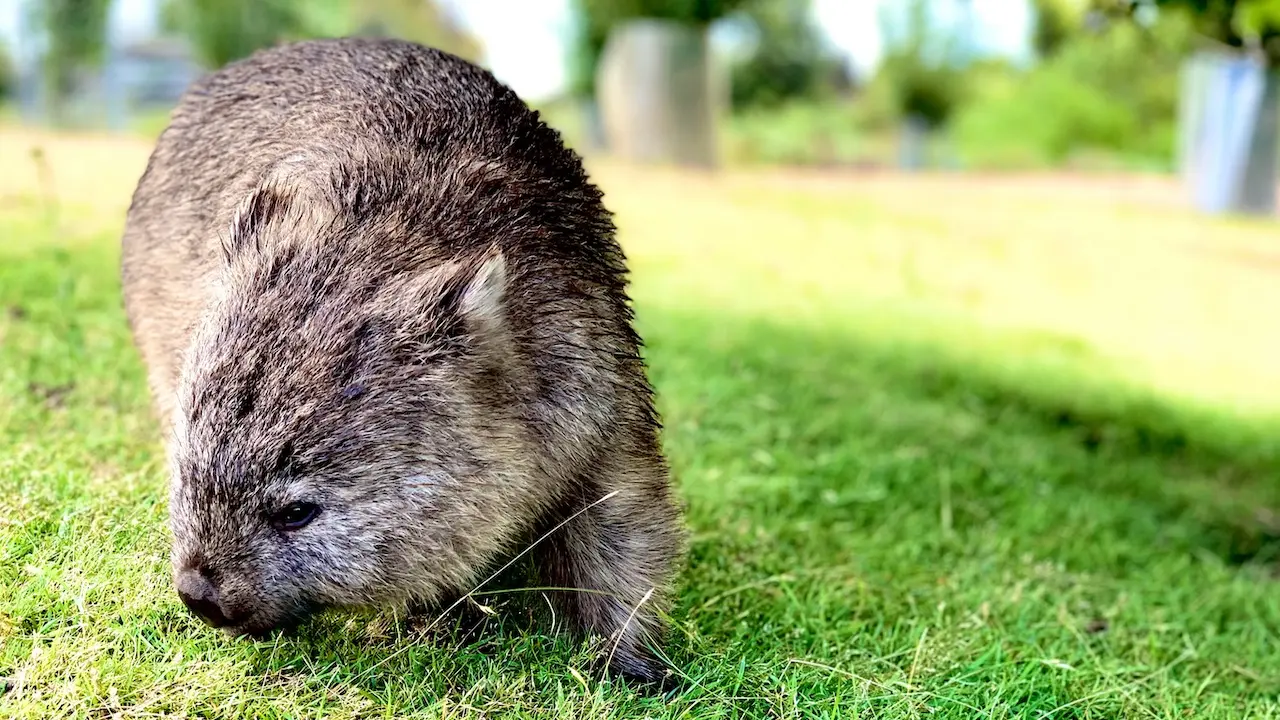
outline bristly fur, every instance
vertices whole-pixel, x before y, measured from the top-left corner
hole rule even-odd
[[[626,266],[610,216],[576,155],[524,103],[486,71],[451,55],[400,40],[348,39],[305,41],[260,52],[196,82],[176,109],[135,192],[123,240],[125,306],[167,436],[171,468],[170,519],[174,573],[197,572],[213,584],[232,632],[262,632],[324,607],[375,607],[427,602],[471,589],[485,569],[521,550],[520,544],[611,492],[618,494],[569,522],[535,550],[542,584],[602,592],[559,594],[557,612],[580,631],[617,640],[610,667],[629,677],[655,681],[663,670],[646,643],[658,643],[685,539],[660,446],[659,425],[626,291]],[[309,526],[285,533],[269,519],[292,501],[321,507]]]

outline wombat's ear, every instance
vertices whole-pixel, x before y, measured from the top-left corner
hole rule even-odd
[[[499,322],[506,288],[506,264],[502,252],[496,248],[481,258],[470,281],[461,299],[460,309],[466,318],[480,322]]]
[[[501,250],[495,247],[474,260],[459,263],[456,270],[446,281],[441,309],[457,312],[471,332],[482,335],[499,331],[503,324],[503,310],[507,281],[507,266]]]

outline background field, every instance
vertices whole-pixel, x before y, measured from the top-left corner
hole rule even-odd
[[[667,426],[666,442],[693,536],[670,652],[684,685],[664,698],[645,697],[590,673],[588,649],[516,627],[501,613],[474,634],[423,632],[424,620],[341,616],[321,618],[296,639],[232,643],[187,615],[167,582],[162,461],[139,365],[120,310],[117,265],[121,219],[149,146],[142,140],[0,131],[0,675],[10,678],[0,717],[481,717],[505,713],[534,717],[1269,717],[1280,715],[1280,597],[1274,581],[1280,554],[1280,331],[1280,256],[1272,225],[1186,215],[1172,180],[1049,175],[981,176],[736,172],[706,177],[593,163],[633,264],[638,316]]]

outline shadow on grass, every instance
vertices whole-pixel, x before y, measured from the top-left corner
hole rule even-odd
[[[957,359],[944,348],[921,343],[885,342],[856,332],[816,332],[751,318],[713,318],[691,313],[646,313],[650,360],[668,425],[667,443],[678,469],[718,462],[749,469],[740,459],[746,443],[764,440],[767,452],[784,456],[789,470],[817,483],[829,478],[835,488],[844,469],[856,475],[858,462],[846,453],[834,473],[815,456],[857,445],[864,459],[914,448],[943,470],[953,459],[973,460],[992,469],[1054,479],[1060,489],[1089,494],[1105,504],[1140,502],[1170,519],[1201,525],[1200,548],[1238,564],[1268,551],[1278,538],[1266,519],[1280,501],[1280,426],[1242,420],[1227,413],[1183,405],[1081,375],[1050,371],[1003,370],[996,356],[988,363]],[[1063,355],[1080,355],[1082,350],[1073,340],[1062,340]],[[1034,460],[1050,460],[1055,468],[1046,473]],[[1227,539],[1225,528],[1248,534]],[[1018,353],[1014,336],[1008,354]]]
[[[757,320],[648,310],[641,319],[666,424],[668,453],[688,504],[693,539],[671,649],[686,681],[679,703],[734,701],[765,712],[779,704],[783,686],[813,704],[850,702],[883,710],[923,699],[954,711],[978,707],[995,687],[1014,708],[1049,710],[1090,694],[1104,676],[1064,677],[1034,659],[1044,653],[1075,663],[1098,653],[1128,663],[1173,663],[1180,639],[1151,640],[1153,612],[1193,634],[1212,621],[1224,637],[1203,641],[1199,664],[1172,671],[1184,680],[1203,680],[1223,698],[1261,697],[1277,688],[1273,680],[1215,679],[1218,661],[1248,663],[1251,628],[1276,629],[1249,604],[1269,592],[1265,579],[1216,595],[1204,592],[1194,568],[1214,567],[1219,579],[1256,578],[1280,550],[1280,537],[1265,515],[1280,502],[1276,446],[1267,428],[1065,377],[1015,376],[995,368],[952,360],[935,348],[881,343],[854,333],[814,333]],[[504,621],[489,619],[490,629],[474,635],[440,635],[436,647],[452,657],[397,646],[359,686],[388,702],[411,691],[402,680],[412,676],[457,699],[506,674],[540,697],[571,679],[560,669],[589,667],[588,653],[565,640],[492,630]],[[348,633],[315,635],[323,662],[339,664],[350,651]],[[947,604],[991,616],[979,630],[963,616],[939,618]],[[927,635],[940,645],[923,671],[920,649]],[[1102,709],[1127,702],[1120,694],[1092,701]],[[902,682],[913,677],[928,689],[912,694]]]

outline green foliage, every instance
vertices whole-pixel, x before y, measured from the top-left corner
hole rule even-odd
[[[779,107],[786,102],[799,99],[818,100],[844,83],[847,70],[841,58],[829,49],[813,18],[810,0],[757,0],[744,7],[743,14],[758,30],[759,41],[752,54],[732,67],[731,94],[733,106],[739,109],[755,106]]]
[[[956,36],[935,26],[931,20],[928,0],[909,0],[900,26],[891,17],[888,10],[904,6],[885,5],[881,7],[880,23],[887,46],[874,82],[884,84],[889,88],[894,108],[899,117],[913,116],[922,120],[931,128],[946,124],[955,108],[964,100],[964,73],[962,61],[968,59],[956,57]]]
[[[567,89],[570,94],[578,98],[589,99],[595,97],[595,78],[600,58],[606,45],[611,27],[607,16],[595,13],[593,0],[574,0],[573,5],[574,11],[571,17],[573,24],[573,36],[569,46],[567,74]]]
[[[735,162],[751,164],[822,166],[855,164],[864,158],[865,140],[858,128],[849,105],[830,101],[792,101],[781,105],[752,107],[736,114],[726,127],[727,155]]]
[[[1240,47],[1254,46],[1262,49],[1273,65],[1280,65],[1280,0],[1153,0],[1160,7],[1187,11],[1194,20],[1197,31],[1213,39],[1231,46]]]
[[[247,56],[257,50],[306,35],[305,16],[295,0],[170,0],[166,9],[166,24],[184,33],[192,43],[199,58],[209,67],[217,68]]]
[[[1233,17],[1233,24],[1236,30],[1244,37],[1268,38],[1280,32],[1280,0],[1248,0],[1238,4]]]
[[[706,25],[740,8],[747,0],[578,0],[578,10],[590,18],[590,22],[605,27],[610,27],[630,19],[643,18],[665,19],[685,23]]]
[[[17,80],[15,64],[9,48],[2,42],[0,42],[0,101],[9,97],[15,92]]]
[[[966,159],[981,165],[1058,165],[1075,150],[1082,148],[1123,148],[1130,144],[1140,129],[1133,114],[1112,106],[1114,100],[1099,89],[1059,71],[1033,74],[1014,97],[976,105],[958,116],[955,133]]]
[[[1035,21],[1033,27],[1032,44],[1040,58],[1048,58],[1080,31],[1084,8],[1080,0],[1030,0],[1035,16]]]
[[[44,77],[52,99],[54,115],[60,115],[66,97],[74,90],[77,72],[99,66],[104,59],[106,46],[106,25],[111,0],[40,0],[26,5],[31,14],[28,19],[47,44],[42,61]]]
[[[467,33],[439,2],[428,0],[345,0],[349,14],[348,26],[357,34],[399,37],[443,50],[473,61],[479,61],[483,54],[483,46],[476,37]]]
[[[431,0],[234,0],[169,0],[164,7],[164,23],[171,29],[182,32],[191,40],[203,62],[211,67],[219,67],[277,43],[305,38],[356,34],[400,37],[444,50],[472,60],[479,60],[483,48],[477,39],[463,31],[438,3]]]
[[[1161,165],[1171,163],[1174,148],[1180,65],[1193,40],[1192,27],[1184,16],[1166,13],[1151,30],[1132,23],[1116,23],[1100,34],[1079,36],[1047,61],[1028,72],[1014,84],[981,93],[957,115],[953,131],[963,154],[970,163],[1003,165],[1058,164],[1081,152],[1101,150]]]
[[[853,105],[852,115],[856,127],[865,132],[881,134],[892,131],[901,123],[902,115],[897,91],[886,78],[883,73],[878,73],[873,79],[859,90]]]

